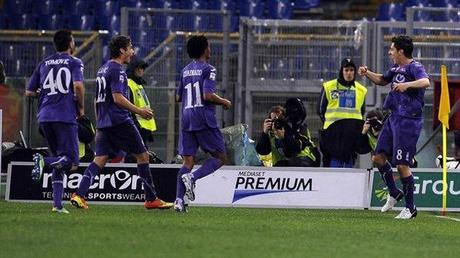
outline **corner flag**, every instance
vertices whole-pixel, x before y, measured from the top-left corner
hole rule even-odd
[[[438,118],[441,123],[448,129],[449,129],[449,122],[450,104],[449,93],[447,75],[447,70],[445,65],[441,65],[441,89],[439,109]]]
[[[438,118],[442,125],[442,132],[443,152],[442,156],[443,156],[442,164],[443,172],[443,179],[442,202],[442,206],[441,213],[444,217],[447,213],[447,168],[446,164],[447,148],[447,132],[446,128],[449,129],[449,123],[450,103],[448,87],[447,72],[446,66],[442,64],[441,69],[441,89],[439,109]]]

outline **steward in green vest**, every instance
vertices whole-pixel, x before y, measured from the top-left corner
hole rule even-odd
[[[128,65],[127,70],[128,84],[130,91],[130,101],[136,106],[140,108],[146,107],[146,106],[150,107],[150,103],[143,86],[147,83],[143,78],[144,73],[147,65],[142,59],[136,56],[133,56],[132,61]],[[152,133],[157,130],[155,119],[153,118],[149,120],[144,119],[138,115],[132,114],[133,120],[140,133],[146,147],[148,150],[147,143],[149,142],[153,142],[153,137]]]
[[[356,148],[357,142],[361,136],[362,127],[364,123],[363,118],[365,111],[365,100],[367,92],[367,88],[355,80],[357,70],[353,61],[349,58],[342,59],[338,78],[324,83],[322,89],[319,101],[317,107],[317,112],[320,118],[323,122],[323,129],[320,133],[320,148],[323,155],[323,166],[328,167],[353,167],[357,157]]]

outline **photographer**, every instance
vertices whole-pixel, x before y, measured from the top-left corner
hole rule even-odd
[[[361,141],[358,148],[358,153],[363,154],[368,153],[374,151],[377,143],[377,139],[382,128],[383,124],[384,116],[380,110],[376,109],[377,110],[372,110],[367,113],[365,118],[365,122],[362,129],[362,134]]]
[[[311,140],[309,132],[304,122],[306,115],[305,109],[300,99],[294,98],[289,98],[285,105],[286,109],[281,106],[273,106],[270,110],[268,118],[264,120],[263,127],[263,132],[258,141],[256,147],[257,154],[264,155],[272,154],[272,162],[273,166],[305,167],[317,167],[320,163],[320,158],[319,151]]]

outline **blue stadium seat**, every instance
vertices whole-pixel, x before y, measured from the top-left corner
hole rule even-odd
[[[110,18],[110,22],[109,31],[113,34],[111,35],[116,35],[120,34],[120,16],[114,15]]]
[[[177,1],[171,0],[173,1],[160,1],[160,3],[154,5],[157,6],[162,4],[164,5],[156,8],[167,8],[177,9],[198,10],[202,10],[207,9],[208,3],[208,1],[204,0],[193,0],[181,1]]]
[[[121,8],[122,7],[136,7],[138,1],[136,0],[121,0],[119,4]]]
[[[236,15],[232,15],[231,18],[231,24],[230,29],[232,32],[236,32],[239,31],[239,25],[240,17]]]
[[[69,22],[72,18],[67,15],[55,15],[57,14],[51,16],[51,18],[50,26],[48,29],[54,30],[65,29],[70,29]],[[78,15],[76,19],[80,18],[78,17]],[[41,21],[41,18],[40,19]]]
[[[34,0],[36,1],[32,1],[31,5],[32,11],[33,13],[41,15],[51,15],[60,12],[60,9],[62,1],[60,0]]]
[[[388,21],[390,19],[389,16],[389,4],[387,3],[383,3],[379,5],[378,11],[376,19],[378,21]]]
[[[93,30],[93,29],[95,26],[95,19],[93,15],[73,15],[69,21],[69,25],[70,29],[75,30],[80,30],[84,31]]]
[[[193,0],[195,1],[190,1],[192,4],[191,9],[196,10],[203,10],[208,8],[208,2],[205,0]]]
[[[147,15],[140,15],[138,18],[137,28],[142,31],[145,31],[149,26],[149,20],[151,20],[151,18]],[[153,20],[152,21],[153,23]]]
[[[420,21],[425,22],[432,21],[433,19],[429,12],[425,11],[416,11],[414,15],[414,20],[416,21]]]
[[[9,21],[6,15],[2,12],[0,12],[0,29],[8,29],[9,25]]]
[[[81,25],[80,30],[87,31],[89,30],[93,30],[95,25],[95,19],[93,15],[82,15],[81,18]]]
[[[95,14],[97,16],[101,16],[110,17],[113,15],[120,15],[120,8],[119,3],[120,2],[111,0],[112,1],[98,1],[96,5]]]
[[[320,6],[320,0],[295,0],[293,8],[295,9],[302,10],[308,10],[308,9]]]
[[[278,0],[280,1],[274,0],[269,0],[267,1],[268,7],[268,18],[275,19],[288,19],[291,17],[292,13],[292,8],[291,1],[289,0]]]
[[[109,60],[110,54],[109,56],[109,52],[108,45],[106,44],[104,44],[102,51],[103,61],[104,63]]]
[[[73,1],[64,1],[64,7],[67,11],[62,14],[71,15],[82,15],[87,13],[88,11],[88,1],[82,0],[77,0]]]
[[[158,0],[153,1],[149,0],[138,0],[135,7],[138,8],[154,8],[155,4],[156,6],[155,2]]]
[[[407,7],[413,6],[424,7],[428,7],[430,5],[430,1],[428,0],[405,0],[404,2],[404,6]]]
[[[153,8],[164,9],[181,9],[181,3],[177,1],[173,0],[155,0],[154,2],[153,0],[152,6]]]
[[[10,15],[15,14],[22,14],[27,13],[29,8],[27,8],[28,4],[30,4],[29,1],[21,0],[4,0],[4,12]]]
[[[239,7],[240,7],[240,16],[252,17],[257,18],[264,18],[265,4],[265,2],[260,0],[241,0]]]
[[[204,31],[208,30],[208,26],[211,26],[212,28],[212,24],[210,24],[210,17],[207,15],[195,15],[193,18],[193,24],[194,28],[193,29],[197,31]],[[212,31],[216,31],[215,29]]]
[[[379,21],[387,21],[391,20],[396,21],[400,21],[404,20],[404,7],[402,3],[382,3],[379,7],[377,19]]]
[[[391,3],[389,7],[389,16],[390,20],[401,21],[405,19],[404,14],[404,12],[403,3]]]
[[[218,10],[226,10],[232,12],[230,13],[235,13],[237,4],[235,3],[238,1],[224,0],[217,0],[215,1],[209,1],[207,5],[207,9]]]
[[[43,44],[42,46],[41,44],[40,51],[40,59],[42,59],[52,54],[55,50],[53,45],[51,44]]]
[[[449,7],[453,8],[457,7],[458,3],[457,0],[432,0],[431,2],[431,6],[434,7]]]
[[[38,26],[37,26],[39,30],[47,30],[51,29],[52,25],[51,27],[52,21],[52,17],[48,15],[42,15],[38,16]]]
[[[35,15],[31,14],[24,14],[20,16],[16,16],[19,18],[16,21],[15,27],[18,29],[27,30],[36,30],[38,26],[37,25],[37,18]]]

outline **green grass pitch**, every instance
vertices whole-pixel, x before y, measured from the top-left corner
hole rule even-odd
[[[403,221],[393,219],[397,214],[397,210],[382,214],[378,211],[352,210],[267,209],[235,208],[191,207],[187,214],[177,214],[172,210],[145,210],[142,205],[136,206],[124,206],[90,205],[90,210],[78,210],[66,204],[71,214],[52,214],[50,204],[11,203],[0,200],[0,257],[210,257],[405,257],[459,257],[460,239],[460,222],[437,218],[433,212],[420,212],[415,220]],[[460,218],[459,214],[451,213],[448,216]]]

